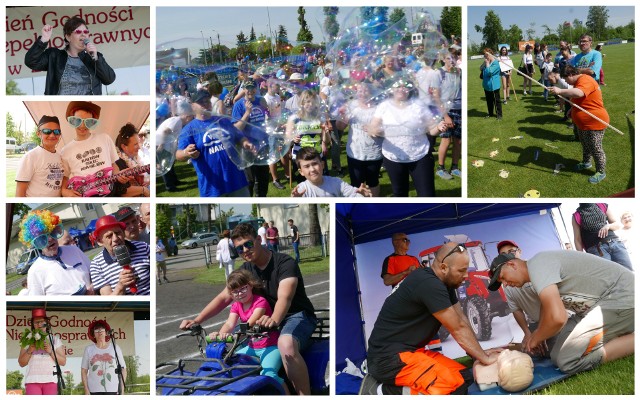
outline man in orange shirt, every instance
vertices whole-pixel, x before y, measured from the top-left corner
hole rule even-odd
[[[393,288],[409,274],[409,273],[417,268],[421,267],[420,261],[415,257],[407,254],[409,249],[410,240],[405,233],[394,233],[392,236],[392,244],[394,248],[394,253],[386,257],[383,262],[381,276],[385,285]]]

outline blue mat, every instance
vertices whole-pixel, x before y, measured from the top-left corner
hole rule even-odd
[[[498,387],[492,388],[485,391],[480,391],[477,384],[473,383],[468,389],[468,395],[506,395],[529,394],[543,389],[554,383],[558,382],[571,376],[562,372],[553,365],[550,359],[534,359],[534,379],[531,385],[522,391],[518,392],[508,392]]]

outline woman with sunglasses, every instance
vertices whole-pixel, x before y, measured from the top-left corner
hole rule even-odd
[[[114,82],[116,77],[114,70],[108,65],[102,54],[98,52],[96,46],[90,41],[90,33],[83,18],[75,16],[68,19],[63,26],[65,49],[60,49],[52,47],[47,48],[53,33],[53,27],[49,25],[44,25],[41,31],[41,35],[27,52],[25,56],[25,65],[34,70],[47,71],[44,95],[102,95],[102,85],[108,85]]]
[[[392,187],[394,197],[407,197],[409,193],[409,178],[411,175],[418,197],[430,197],[435,196],[434,173],[434,160],[431,154],[428,135],[436,135],[447,130],[447,124],[443,121],[437,122],[432,113],[418,101],[410,99],[409,94],[415,87],[413,82],[403,77],[398,79],[392,86],[392,97],[381,103],[376,109],[368,129],[369,135],[385,137],[382,144],[383,165],[388,172]]]
[[[136,127],[130,123],[126,123],[120,130],[115,142],[118,153],[120,157],[115,163],[119,169],[113,173],[122,171],[128,168],[132,168],[143,165],[138,155],[140,144]],[[124,191],[119,188],[115,190],[123,197],[145,197],[149,195],[149,181],[148,174],[142,174],[128,177],[128,182],[123,185],[118,182],[114,183],[114,190],[116,186],[123,186]]]
[[[116,171],[120,171],[116,163],[119,158],[114,142],[107,134],[92,132],[98,125],[100,116],[101,107],[94,103],[83,101],[73,101],[68,104],[65,116],[70,125],[75,128],[75,135],[74,140],[65,145],[61,150],[61,154],[65,175],[62,182],[62,195],[66,197],[78,197],[83,196],[78,191],[68,188],[69,179],[77,176],[84,177],[98,173],[105,168],[111,167]],[[123,192],[115,186],[110,188],[108,196],[122,196]],[[125,185],[128,181],[127,177],[121,176],[116,180],[121,184]],[[149,190],[144,190],[147,194]]]
[[[22,220],[20,226],[19,240],[27,247],[33,247],[40,250],[40,255],[34,262],[28,271],[27,284],[29,296],[86,295],[93,294],[89,270],[90,262],[86,255],[76,246],[59,246],[58,241],[64,234],[64,227],[59,217],[48,210],[38,210],[29,212]]]
[[[125,360],[121,348],[116,344],[110,343],[110,325],[104,320],[94,320],[88,327],[87,336],[93,343],[89,345],[85,348],[81,363],[81,377],[84,388],[84,395],[114,395],[123,394],[123,387],[122,382],[126,380],[127,373]],[[116,371],[118,366],[122,366],[121,375]]]
[[[233,298],[228,319],[222,326],[218,332],[213,332],[208,336],[214,340],[224,340],[233,333],[238,322],[248,323],[252,327],[263,315],[272,316],[272,309],[267,300],[257,294],[263,285],[249,270],[237,270],[228,275],[226,287],[228,292]],[[282,366],[281,356],[277,345],[280,332],[274,330],[267,333],[266,337],[253,338],[237,349],[235,354],[244,354],[260,358],[260,363],[262,368],[261,375],[269,376],[279,382],[286,388],[283,379],[278,376],[278,372]]]
[[[61,193],[63,173],[62,159],[60,153],[56,152],[56,147],[61,137],[61,131],[58,117],[45,115],[40,118],[37,127],[37,135],[40,140],[40,146],[36,147],[25,154],[20,161],[16,175],[16,197],[60,197]]]

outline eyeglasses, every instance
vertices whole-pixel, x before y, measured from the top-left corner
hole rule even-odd
[[[249,287],[249,285],[246,285],[236,290],[231,291],[231,294],[234,296],[239,297],[244,295],[248,291]]]
[[[85,29],[85,30],[76,29],[74,32],[74,33],[79,35],[84,33],[85,34],[89,34],[89,30]]]
[[[73,116],[68,116],[67,120],[73,127],[78,128],[84,123],[85,127],[89,129],[95,128],[98,124],[99,120],[95,118],[81,118]]]
[[[465,245],[463,244],[458,244],[446,255],[440,260],[440,263],[443,263],[446,258],[453,254],[457,252],[463,253],[466,249]]]
[[[505,252],[501,252],[500,254],[513,254],[515,255],[517,251],[521,250],[520,249],[516,247],[517,248],[513,248]]]
[[[579,43],[587,43],[591,42],[591,40],[580,40]]]
[[[58,224],[51,232],[47,234],[43,234],[38,236],[32,240],[32,245],[36,248],[40,250],[48,246],[49,237],[56,239],[60,239],[64,234],[64,228],[62,224]]]
[[[238,254],[242,254],[244,253],[244,249],[251,250],[254,246],[254,241],[249,240],[244,243],[238,246],[235,246],[235,249]]]
[[[45,135],[49,135],[52,133],[57,136],[61,135],[61,129],[55,129],[43,128],[45,129],[41,129],[38,131]]]
[[[106,332],[105,328],[96,328],[95,330],[94,328],[94,333],[102,333]]]

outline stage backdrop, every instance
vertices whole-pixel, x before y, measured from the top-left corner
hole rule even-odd
[[[539,213],[511,218],[409,234],[411,242],[409,254],[421,259],[419,255],[423,250],[451,241],[462,242],[478,241],[482,242],[489,263],[498,255],[496,247],[497,243],[503,240],[514,240],[522,249],[522,257],[526,259],[543,250],[556,250],[564,248],[556,230],[551,214],[546,210],[541,210]],[[386,239],[355,245],[355,254],[357,259],[359,286],[361,291],[364,320],[364,330],[367,341],[378,315],[386,297],[391,293],[391,288],[384,285],[380,276],[382,264],[385,257],[393,253],[393,249],[390,237],[395,232],[389,231]],[[484,349],[503,345],[512,340],[519,341],[523,335],[512,316],[494,317],[492,321],[493,332],[490,340],[480,342]],[[465,353],[450,336],[443,343],[444,354],[453,358],[462,357]],[[473,253],[478,255],[479,248]]]
[[[120,68],[150,65],[150,7],[121,6],[105,7],[48,7],[7,7],[6,12],[6,47],[7,79],[27,78],[46,74],[46,72],[34,72],[24,65],[25,55],[40,35],[42,27],[46,24],[53,26],[53,34],[49,45],[61,49],[64,45],[63,25],[70,17],[79,16],[87,22],[91,40],[112,68]]]
[[[133,312],[76,312],[48,311],[53,332],[62,342],[67,349],[67,357],[82,357],[86,346],[92,343],[87,335],[87,329],[92,321],[101,319],[106,320],[114,331],[114,336],[124,355],[135,355],[134,320]],[[20,349],[20,338],[26,328],[30,328],[31,311],[13,310],[8,309],[6,317],[7,350],[6,359],[18,358]]]

